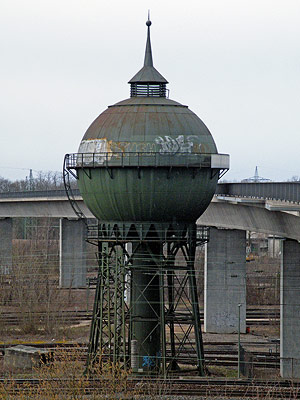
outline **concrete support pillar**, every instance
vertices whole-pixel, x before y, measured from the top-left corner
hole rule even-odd
[[[287,239],[282,241],[281,262],[280,303],[280,312],[281,316],[280,323],[280,355],[281,359],[280,368],[282,378],[300,378],[300,244],[294,240]]]
[[[63,217],[60,221],[60,287],[68,287],[77,288],[86,286],[86,226],[83,220],[70,220]]]
[[[243,334],[246,330],[246,232],[239,230],[233,230],[210,228],[210,240],[206,245],[204,279],[204,331],[218,333],[233,333],[238,331],[238,304],[241,304],[240,311],[240,330]]]
[[[268,256],[272,258],[279,257],[279,256],[281,249],[281,242],[282,238],[277,237],[274,235],[268,237]]]
[[[4,219],[0,219],[0,274],[6,274],[10,273],[12,265],[12,218],[2,218]]]

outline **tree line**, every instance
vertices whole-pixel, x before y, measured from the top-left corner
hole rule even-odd
[[[11,180],[0,176],[0,192],[8,192],[31,191],[38,191],[55,190],[64,189],[63,176],[61,172],[57,172],[49,171],[46,172],[42,171],[34,172],[34,176],[31,170],[29,175],[25,179],[15,180]],[[72,182],[72,186],[76,187],[76,183],[75,178]]]

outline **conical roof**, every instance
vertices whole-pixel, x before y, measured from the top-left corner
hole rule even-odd
[[[145,53],[144,64],[143,68],[127,83],[133,84],[131,83],[168,83],[168,81],[154,68],[153,63],[151,44],[150,35],[150,30],[151,22],[149,19],[146,23],[147,27],[148,27],[146,47]]]

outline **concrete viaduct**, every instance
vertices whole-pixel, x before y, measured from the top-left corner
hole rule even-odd
[[[246,331],[246,269],[245,265],[246,243],[246,230],[282,237],[281,260],[281,297],[280,301],[281,317],[280,328],[281,376],[288,378],[300,378],[300,225],[300,182],[276,183],[267,183],[224,183],[218,185],[216,195],[205,213],[198,219],[197,224],[211,227],[210,232],[210,240],[206,247],[204,289],[204,328],[205,332],[227,333],[236,332],[238,324],[238,304],[241,304],[241,333]],[[85,245],[86,227],[83,220],[78,219],[63,189],[54,191],[34,192],[0,193],[0,259],[2,270],[11,263],[12,235],[12,217],[60,217],[60,282],[62,287],[84,287],[86,283]],[[86,218],[94,218],[84,204],[79,193],[75,189],[74,193],[76,201]]]

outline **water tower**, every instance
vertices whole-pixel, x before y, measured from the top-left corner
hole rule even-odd
[[[84,135],[77,154],[67,154],[65,158],[64,173],[67,190],[73,206],[79,217],[84,217],[73,200],[68,179],[71,172],[78,180],[79,189],[85,203],[97,219],[98,224],[88,228],[88,239],[98,246],[99,269],[91,329],[88,357],[89,367],[100,354],[112,361],[131,366],[134,372],[165,374],[185,364],[195,364],[200,374],[204,374],[203,348],[194,263],[196,247],[208,240],[207,230],[196,226],[196,221],[208,206],[215,192],[218,179],[229,168],[229,156],[218,154],[214,141],[207,127],[188,107],[168,98],[167,80],[154,68],[150,38],[150,20],[148,20],[146,49],[143,68],[130,80],[130,97],[109,107],[96,118]]]

